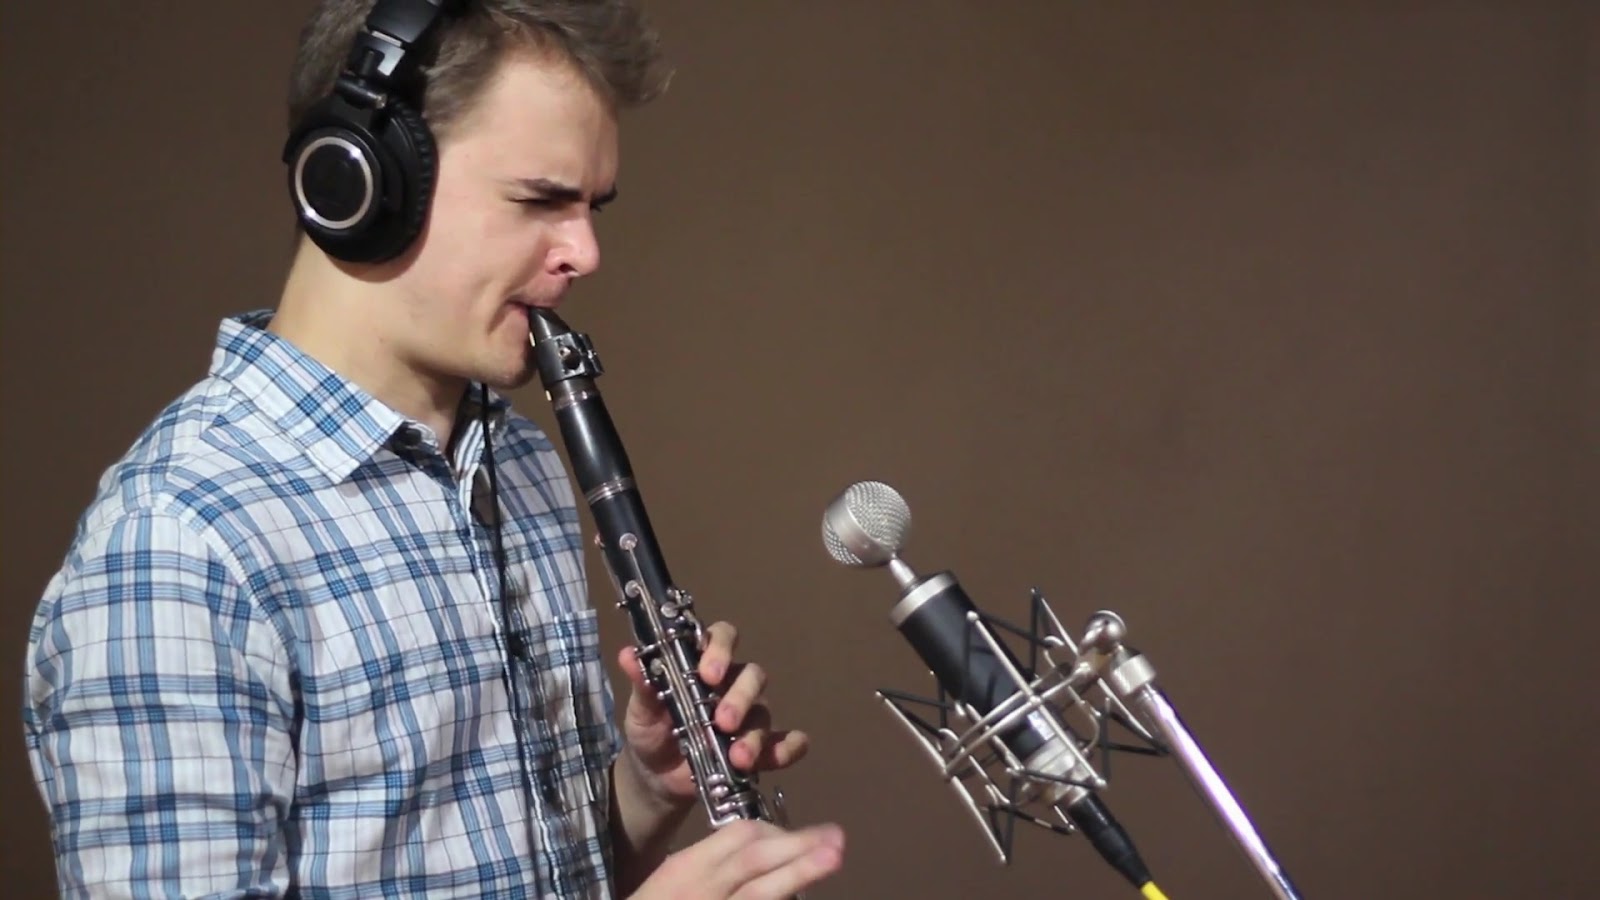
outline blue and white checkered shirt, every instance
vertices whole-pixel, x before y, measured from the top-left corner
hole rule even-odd
[[[59,886],[64,897],[411,897],[586,898],[609,897],[608,768],[620,746],[594,611],[587,604],[579,521],[563,462],[541,430],[492,394],[488,412],[513,618],[503,631],[490,507],[481,408],[467,403],[448,458],[425,427],[402,416],[263,328],[268,312],[223,321],[208,376],[168,407],[102,480],[60,571],[50,581],[31,631],[23,715],[35,779],[51,813]],[[512,683],[527,703],[522,767],[511,708]]]

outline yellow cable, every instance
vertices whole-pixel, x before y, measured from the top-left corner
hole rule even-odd
[[[1153,881],[1145,883],[1141,888],[1141,894],[1148,900],[1167,900],[1166,897]]]

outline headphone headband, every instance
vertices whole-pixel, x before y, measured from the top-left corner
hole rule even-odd
[[[459,0],[378,0],[355,39],[346,60],[339,82],[355,81],[357,85],[373,84],[407,91],[417,79],[421,66],[418,59],[418,46],[429,41],[444,13],[452,12],[461,5]]]

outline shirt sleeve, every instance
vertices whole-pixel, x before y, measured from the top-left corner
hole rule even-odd
[[[50,584],[31,635],[24,718],[31,764],[51,817],[59,890],[66,898],[198,897],[283,897],[290,883],[285,828],[296,776],[292,734],[293,706],[286,653],[274,627],[248,604],[240,584],[213,546],[174,516],[139,511],[89,532]]]

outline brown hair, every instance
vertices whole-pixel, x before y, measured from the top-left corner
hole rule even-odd
[[[434,52],[424,71],[426,86],[421,102],[423,117],[437,136],[443,134],[469,111],[500,61],[510,52],[529,49],[563,58],[613,107],[635,106],[648,102],[665,90],[672,73],[663,65],[657,32],[630,0],[469,0],[465,8],[440,23]],[[320,0],[301,33],[291,75],[289,101],[290,127],[331,88],[375,0]]]

